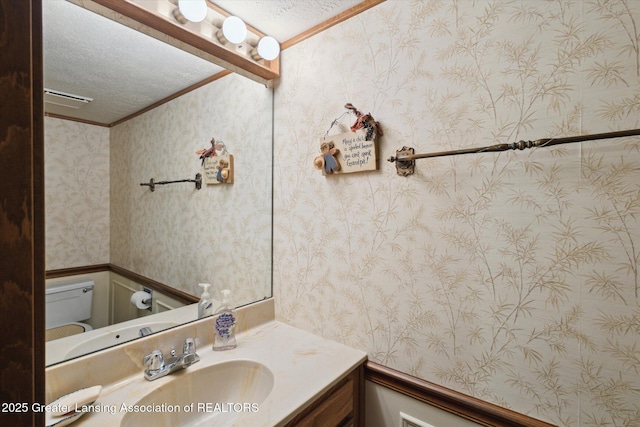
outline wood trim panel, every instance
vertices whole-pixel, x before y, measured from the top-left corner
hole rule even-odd
[[[45,273],[47,279],[100,272],[105,271],[111,271],[135,282],[139,284],[150,288],[176,300],[181,303],[186,304],[190,304],[199,301],[199,298],[187,293],[173,288],[167,285],[126,269],[113,264],[99,264],[93,265],[53,270],[49,270]]]
[[[0,133],[0,219],[0,312],[3,328],[0,340],[0,402],[20,405],[0,410],[0,424],[18,426],[45,425],[44,413],[31,411],[33,403],[45,403],[44,263],[44,132],[42,66],[42,0],[16,2],[12,0],[0,0]]]
[[[111,125],[94,121],[75,118],[53,113],[47,113],[43,114],[47,117],[50,117],[59,119],[72,121],[91,125],[103,127],[110,127]]]
[[[357,368],[356,375],[357,383],[360,386],[355,390],[354,401],[354,421],[355,419],[354,427],[365,427],[365,390],[366,386],[365,379],[365,363],[363,363]]]
[[[105,271],[110,271],[110,264],[100,264],[96,265],[93,265],[53,270],[46,270],[46,279],[49,279],[76,275],[85,274],[95,273]]]
[[[179,302],[186,304],[190,304],[199,301],[199,298],[182,291],[176,289],[154,280],[120,267],[113,264],[109,265],[110,270],[137,283],[150,288],[176,300]]]
[[[33,390],[34,402],[45,403],[46,382],[45,371],[46,360],[45,278],[45,156],[44,133],[44,77],[43,19],[42,0],[31,0],[31,24],[26,31],[30,31],[31,47],[31,69],[32,95],[31,107],[32,123],[32,140],[33,148],[31,158],[31,163],[33,170],[33,179],[32,188],[34,225],[33,230],[33,289],[31,304],[33,308],[31,315],[33,319],[32,329],[33,361]],[[35,425],[45,425],[45,414],[34,414],[32,419]],[[15,2],[11,2],[10,8],[15,7]]]
[[[365,379],[425,403],[485,426],[496,427],[553,427],[553,425],[545,422],[455,391],[447,388],[409,375],[373,362],[367,361],[365,369]]]
[[[144,108],[107,126],[112,127],[127,121],[133,118],[143,114],[177,98],[185,94],[197,89],[232,73],[230,70],[224,70],[220,72],[171,95]]]
[[[327,426],[350,425],[360,427],[364,427],[364,363],[349,373],[321,396],[307,406],[291,420],[286,423],[284,427],[308,426],[312,425]]]
[[[284,50],[305,40],[328,29],[335,25],[353,17],[375,6],[384,2],[386,0],[366,0],[361,3],[339,14],[332,18],[327,20],[296,36],[286,41],[281,44],[281,50]]]
[[[112,127],[125,122],[154,109],[183,95],[224,77],[232,73],[230,70],[224,70],[218,73],[177,92],[142,109],[112,123],[102,123],[69,117],[57,114],[45,113],[45,116],[93,125],[103,127]]]

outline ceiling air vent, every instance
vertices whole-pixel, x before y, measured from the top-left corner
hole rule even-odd
[[[44,102],[49,103],[71,108],[78,109],[92,101],[94,99],[86,97],[53,90],[45,88],[44,91]]]

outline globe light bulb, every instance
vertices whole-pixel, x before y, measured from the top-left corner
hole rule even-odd
[[[247,33],[247,29],[245,24],[240,18],[233,16],[229,16],[224,20],[222,28],[223,34],[226,39],[230,42],[236,44],[242,43],[246,39]]]
[[[258,53],[260,57],[266,60],[272,60],[278,57],[280,50],[280,46],[277,40],[271,36],[267,36],[260,39],[257,47]]]
[[[179,10],[182,15],[188,20],[192,22],[200,22],[205,19],[207,14],[208,8],[206,4],[206,0],[179,0],[178,5]]]

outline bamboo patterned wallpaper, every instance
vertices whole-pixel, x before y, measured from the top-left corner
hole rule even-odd
[[[46,211],[46,269],[55,269],[111,263],[197,296],[202,292],[197,283],[211,283],[213,296],[219,298],[219,291],[227,287],[233,291],[233,303],[243,305],[271,296],[271,182],[272,160],[271,135],[272,99],[271,90],[237,74],[232,74],[184,95],[146,113],[111,128],[102,127],[47,117],[45,121]],[[153,194],[141,182],[194,178],[202,169],[196,150],[209,147],[212,136],[234,155],[235,183],[227,186],[204,185],[200,191],[191,183],[159,186]]]
[[[45,205],[46,269],[51,270],[109,263],[109,219],[110,190],[109,167],[109,128],[54,118],[45,117]]]
[[[640,124],[640,0],[549,1],[388,1],[282,52],[282,78],[276,91],[274,292],[278,319],[367,351],[371,360],[555,424],[566,426],[640,426],[640,302],[638,276],[640,253],[640,138],[631,138],[576,144],[518,152],[490,153],[418,161],[415,176],[397,177],[394,166],[382,160],[377,172],[323,178],[311,165],[319,150],[319,140],[347,101],[372,114],[384,128],[379,157],[385,159],[405,144],[423,153],[529,139],[637,128]],[[354,117],[341,121],[344,132]]]
[[[271,296],[271,188],[272,152],[271,141],[272,95],[269,89],[237,74],[232,74],[203,86],[111,129],[111,246],[110,258],[112,263],[196,296],[203,292],[197,283],[210,283],[212,296],[220,299],[219,290],[232,289],[232,304],[243,305]],[[192,183],[158,186],[153,193],[138,184],[153,178],[157,181],[194,178],[196,173],[203,172],[197,150],[209,147],[212,136],[234,156],[234,183],[230,185],[204,185],[197,191]]]

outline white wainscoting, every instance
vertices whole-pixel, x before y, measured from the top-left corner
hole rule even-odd
[[[420,426],[419,422],[423,422],[425,426],[438,427],[477,427],[478,424],[419,401],[370,381],[365,381],[365,421],[367,427],[391,427]],[[402,419],[401,412],[409,416]],[[406,424],[406,420],[414,424]]]
[[[110,272],[110,278],[109,319],[111,324],[118,323],[152,314],[163,312],[186,305],[156,291],[153,291],[152,303],[151,310],[143,309],[139,309],[130,303],[131,297],[134,293],[143,290],[143,286],[135,282],[116,273]]]

